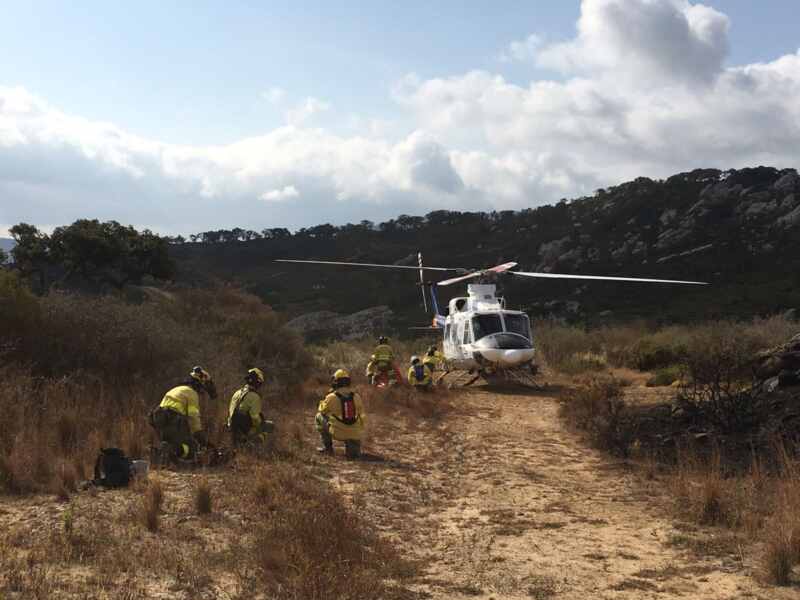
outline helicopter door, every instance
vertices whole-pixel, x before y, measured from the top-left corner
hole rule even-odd
[[[463,330],[462,343],[464,345],[471,343],[470,332],[469,321],[464,320],[462,323]]]

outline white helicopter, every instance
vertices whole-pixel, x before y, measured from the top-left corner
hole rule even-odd
[[[525,312],[506,309],[505,298],[497,296],[496,279],[500,274],[536,278],[569,279],[668,284],[707,285],[707,282],[676,280],[514,271],[518,263],[510,262],[486,269],[469,272],[462,268],[432,267],[423,265],[422,254],[418,253],[418,266],[310,260],[280,259],[275,262],[283,262],[360,267],[418,270],[424,306],[427,313],[425,288],[429,286],[434,316],[431,326],[420,329],[441,331],[443,336],[443,351],[447,367],[445,377],[453,370],[465,371],[476,376],[467,385],[482,377],[487,381],[509,380],[525,384],[535,384],[532,379],[538,370],[534,362],[535,352],[534,341],[528,316]],[[467,284],[467,297],[457,297],[450,300],[447,315],[441,313],[436,293],[437,286],[445,286],[477,278],[478,282]],[[425,282],[424,271],[456,272],[462,275],[434,283]]]

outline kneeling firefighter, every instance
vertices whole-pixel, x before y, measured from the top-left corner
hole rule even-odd
[[[227,425],[231,433],[233,445],[256,444],[266,443],[270,433],[274,432],[274,424],[264,418],[262,410],[262,399],[258,391],[265,382],[265,376],[262,370],[257,368],[251,368],[244,377],[245,385],[233,394],[230,401]]]
[[[432,386],[433,380],[431,371],[421,362],[418,356],[412,356],[410,367],[408,373],[408,383],[415,388],[413,389],[429,390]]]
[[[200,414],[200,394],[206,393],[212,400],[217,397],[216,388],[210,374],[200,366],[195,366],[186,380],[168,391],[164,396],[160,404],[150,415],[150,423],[158,433],[162,446],[166,444],[172,457],[184,460],[196,459],[198,447],[207,445],[207,438],[202,429]]]
[[[319,452],[333,455],[333,440],[344,442],[347,458],[356,458],[360,456],[361,443],[366,417],[361,400],[351,388],[351,379],[349,373],[343,369],[338,369],[333,376],[332,389],[319,404],[315,422],[322,441],[322,447],[318,448]]]
[[[429,346],[423,359],[422,358],[423,365],[427,367],[431,374],[436,372],[444,361],[444,357],[435,345]]]

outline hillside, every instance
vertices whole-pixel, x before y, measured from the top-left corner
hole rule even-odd
[[[523,270],[707,280],[713,285],[700,289],[651,285],[549,281],[503,281],[503,288],[510,304],[538,315],[558,314],[575,320],[644,318],[677,321],[773,313],[800,306],[800,177],[795,170],[761,167],[727,171],[700,169],[659,180],[640,178],[584,197],[534,209],[481,213],[435,211],[421,218],[404,215],[382,224],[365,222],[337,227],[322,225],[291,233],[283,229],[268,229],[260,233],[242,230],[209,232],[192,236],[194,243],[174,243],[171,249],[185,280],[219,279],[238,282],[279,310],[295,315],[321,310],[350,313],[372,306],[389,305],[403,325],[424,322],[413,274],[278,264],[272,260],[286,257],[413,264],[417,250],[422,251],[429,265],[480,267],[515,259]]]

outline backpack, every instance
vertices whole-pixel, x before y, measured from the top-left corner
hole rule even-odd
[[[232,432],[245,434],[249,433],[253,425],[252,419],[249,413],[238,410],[249,392],[251,391],[247,390],[240,397],[230,418],[230,428]]]
[[[97,459],[95,463],[93,484],[111,488],[125,487],[129,484],[131,476],[130,472],[132,463],[131,459],[127,458],[122,450],[118,448],[101,448]]]
[[[339,399],[341,403],[342,413],[342,418],[338,420],[347,425],[352,425],[356,422],[358,417],[355,402],[355,394],[351,392],[350,394],[344,395],[337,392],[336,395]]]

